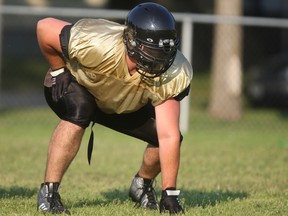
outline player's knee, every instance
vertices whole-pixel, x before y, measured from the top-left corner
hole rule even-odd
[[[66,94],[57,102],[52,101],[51,88],[45,88],[45,97],[48,104],[57,115],[62,119],[68,121],[77,125],[84,129],[89,126],[90,122],[92,121],[96,111],[97,106],[93,97],[86,89],[75,82],[71,82],[69,86]]]
[[[78,125],[84,129],[89,126],[90,122],[92,121],[93,117],[95,114],[95,102],[91,100],[80,100],[77,102],[77,106],[73,106],[75,107],[69,111],[71,112],[67,115],[70,116],[71,121]]]

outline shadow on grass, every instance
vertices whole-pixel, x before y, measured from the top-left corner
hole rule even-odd
[[[190,190],[183,190],[181,195],[180,196],[180,200],[183,198],[185,201],[185,205],[191,207],[200,207],[204,208],[208,206],[215,206],[215,205],[220,203],[227,202],[235,200],[240,200],[245,199],[248,197],[248,193],[244,192],[232,191],[225,190],[225,191],[220,190],[207,192],[200,191],[194,190],[188,191]]]
[[[100,205],[100,206],[112,204],[120,204],[124,202],[129,199],[128,194],[128,190],[124,189],[121,190],[115,189],[105,192],[103,192],[101,193],[101,197],[97,198],[97,195],[95,195],[95,199],[85,199],[81,200],[76,203],[73,204],[74,207],[79,207],[79,208],[87,206],[91,206]]]
[[[216,191],[206,192],[194,190],[181,190],[180,200],[184,199],[185,207],[200,207],[204,208],[208,206],[213,206],[220,203],[227,202],[235,200],[240,200],[248,198],[248,193],[244,192],[224,191],[220,191],[222,190]],[[80,207],[98,205],[107,205],[115,203],[116,204],[120,204],[130,200],[128,196],[128,189],[124,189],[120,190],[116,189],[105,192],[100,193],[104,197],[102,198],[90,200],[83,200],[75,204],[74,207]],[[160,191],[156,191],[158,196],[158,201],[160,201],[161,193]]]
[[[0,199],[4,199],[16,197],[25,198],[29,198],[33,196],[37,191],[37,189],[30,189],[25,187],[21,187],[15,186],[8,188],[4,188],[0,186]]]

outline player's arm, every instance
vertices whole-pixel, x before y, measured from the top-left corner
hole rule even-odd
[[[174,99],[170,99],[155,107],[156,117],[156,124],[159,141],[159,150],[161,167],[162,177],[162,190],[171,187],[176,187],[176,182],[179,165],[180,151],[180,133],[179,126],[180,106],[180,102]]]
[[[44,18],[46,19],[39,20],[37,24],[37,37],[39,46],[41,50],[41,51],[49,63],[51,67],[52,71],[53,70],[66,66],[62,57],[62,52],[59,37],[61,31],[64,26],[67,25],[71,24],[71,23],[64,21],[52,18]]]
[[[65,67],[65,63],[63,59],[62,51],[59,36],[63,27],[70,24],[70,23],[60,20],[52,18],[46,18],[41,20],[37,24],[37,37],[40,49],[43,54],[49,63],[52,70],[50,73],[52,77],[51,81],[52,85],[52,99],[56,102],[64,95],[71,81],[71,75],[67,68]]]
[[[166,212],[167,209],[171,213],[177,213],[184,212],[183,208],[179,203],[178,197],[180,193],[180,190],[176,190],[177,178],[178,171],[180,160],[180,129],[179,131],[180,102],[175,99],[170,99],[155,107],[156,115],[156,124],[159,142],[159,149],[160,159],[162,178],[162,194],[160,202],[160,212]]]

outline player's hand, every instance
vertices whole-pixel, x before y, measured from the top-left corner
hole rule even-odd
[[[50,73],[52,76],[52,98],[54,102],[58,102],[59,99],[65,94],[70,83],[72,79],[72,76],[70,72],[67,68],[62,68],[55,71],[50,72]]]
[[[167,189],[162,191],[162,196],[160,202],[160,213],[164,213],[168,212],[171,214],[177,214],[184,213],[184,211],[182,207],[179,202],[178,197],[180,193],[180,190],[173,189],[169,189],[169,188]]]

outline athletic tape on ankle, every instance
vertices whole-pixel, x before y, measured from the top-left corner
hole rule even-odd
[[[170,196],[178,196],[180,194],[180,190],[166,190],[167,195]]]
[[[53,77],[57,76],[65,71],[64,68],[60,68],[60,69],[50,72],[50,73],[52,76]]]

